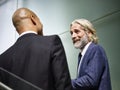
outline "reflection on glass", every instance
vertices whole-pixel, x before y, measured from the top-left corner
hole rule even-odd
[[[0,67],[0,76],[1,74],[0,79],[0,90],[44,90],[40,88],[27,81],[23,79],[8,71]],[[11,81],[7,83],[3,81],[6,81],[5,79],[7,78],[5,77],[10,78],[7,80]]]

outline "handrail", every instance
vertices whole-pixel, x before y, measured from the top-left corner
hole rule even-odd
[[[1,67],[0,66],[0,70],[7,74],[8,74],[13,77],[21,81],[27,85],[32,86],[34,88],[36,89],[34,90],[44,90],[35,85],[27,81],[16,75],[12,73]],[[8,88],[8,90],[9,90],[9,89]]]

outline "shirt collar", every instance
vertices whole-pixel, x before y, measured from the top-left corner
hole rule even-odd
[[[81,51],[82,56],[84,56],[89,46],[92,42],[91,42],[87,43],[87,44],[84,48],[82,52]]]
[[[33,31],[29,30],[31,31],[26,31],[20,34],[19,37],[20,37],[26,34],[31,33],[38,34],[34,31]]]

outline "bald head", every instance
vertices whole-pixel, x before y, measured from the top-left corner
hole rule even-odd
[[[38,33],[42,33],[42,24],[36,14],[30,10],[26,8],[20,8],[16,10],[12,17],[13,24],[15,27],[18,33],[20,34],[25,31],[30,30],[32,30]]]

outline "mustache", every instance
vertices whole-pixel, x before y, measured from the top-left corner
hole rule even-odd
[[[80,39],[75,39],[77,40],[73,39],[73,43],[80,42]]]

